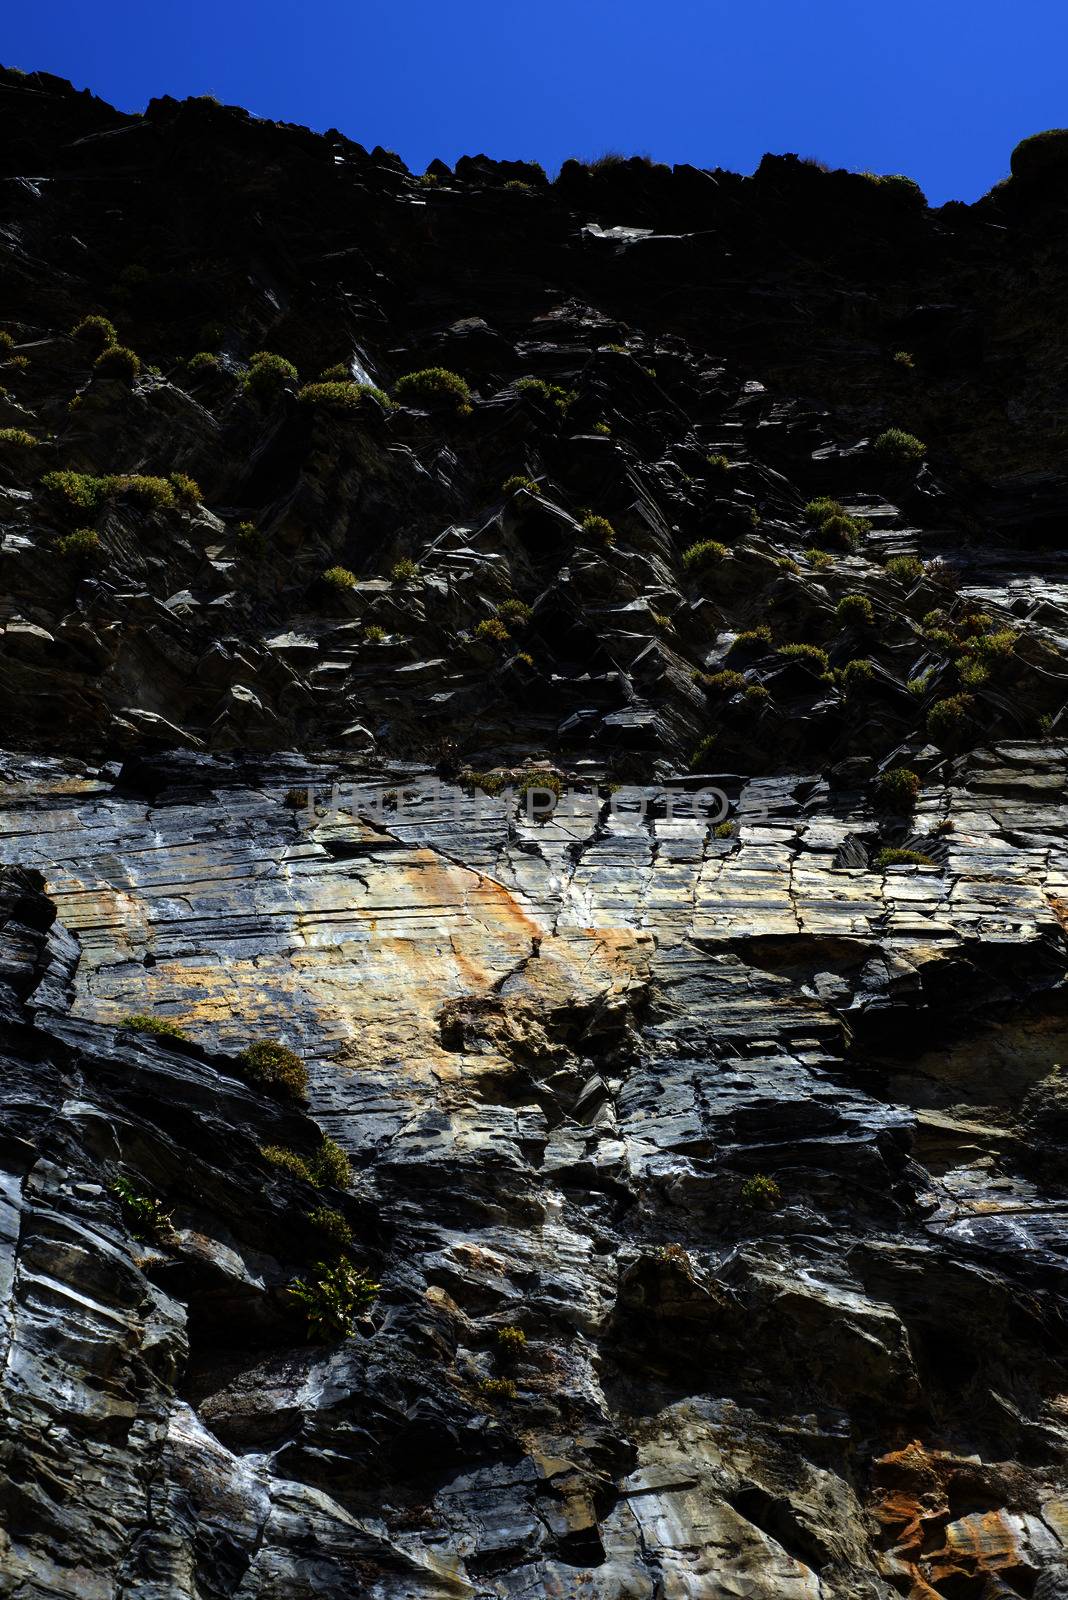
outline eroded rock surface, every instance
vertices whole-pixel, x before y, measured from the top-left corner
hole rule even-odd
[[[977,1600],[1068,1595],[1068,1399],[1063,1362],[1068,1231],[1068,858],[1062,709],[1068,632],[1058,431],[1064,374],[1042,342],[1063,288],[1061,195],[1026,171],[979,205],[929,211],[909,188],[768,157],[754,178],[626,163],[560,173],[478,158],[415,180],[393,156],[197,101],[127,117],[45,76],[3,76],[5,267],[12,290],[0,423],[37,439],[0,441],[1,675],[10,707],[0,795],[0,1285],[4,1380],[0,1470],[0,1573],[16,1600],[739,1600]],[[348,1259],[379,1287],[345,1339],[317,1337],[291,1290],[323,1260]],[[147,361],[130,383],[97,374],[73,323],[103,310]],[[274,1038],[296,1049],[309,1071],[306,1100],[258,1084],[240,1052]],[[467,379],[465,407],[413,406],[395,379],[433,364]],[[297,390],[335,364],[373,392],[325,408]],[[928,442],[925,461],[888,465],[873,439],[907,424]],[[299,369],[258,394],[249,358],[266,348]],[[175,500],[130,482],[174,472],[198,479]],[[881,775],[914,772],[915,803],[887,805]],[[805,503],[839,501],[837,548]],[[314,1170],[326,1134],[351,1167]],[[130,1015],[174,1023],[181,1038],[131,1028]],[[73,505],[50,471],[78,473]]]

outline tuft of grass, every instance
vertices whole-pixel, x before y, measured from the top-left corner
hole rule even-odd
[[[296,367],[279,354],[267,351],[258,351],[249,358],[249,366],[242,378],[242,386],[255,400],[266,405],[276,401],[289,383],[297,383],[299,376]]]
[[[872,627],[875,620],[874,611],[870,599],[860,594],[849,594],[841,599],[836,607],[836,616],[845,626]]]
[[[963,736],[966,730],[973,701],[969,695],[961,694],[936,701],[927,714],[926,725],[928,734],[935,743],[943,747],[949,747],[957,743]]]
[[[829,672],[829,659],[826,651],[819,647],[804,643],[792,643],[779,646],[777,654],[787,660],[799,662],[824,676]]]
[[[91,528],[79,528],[58,538],[55,545],[56,552],[65,559],[78,564],[87,565],[99,559],[102,554],[101,540],[96,530]]]
[[[243,521],[237,525],[235,532],[236,541],[240,552],[243,556],[252,557],[261,555],[265,552],[267,544],[266,536],[250,521]]]
[[[353,1230],[340,1212],[333,1208],[320,1206],[308,1213],[308,1221],[338,1248],[343,1250],[351,1247],[354,1242]]]
[[[491,1377],[483,1379],[480,1386],[483,1392],[492,1400],[514,1401],[518,1394],[516,1383],[511,1378]]]
[[[186,370],[189,375],[195,377],[207,377],[217,375],[220,369],[220,364],[218,358],[214,353],[207,351],[201,351],[194,354],[186,363]]]
[[[387,638],[386,631],[381,625],[371,623],[365,626],[363,632],[363,636],[366,642],[372,644],[380,644]]]
[[[578,398],[577,391],[564,389],[561,385],[552,385],[541,379],[533,377],[525,377],[518,380],[514,386],[517,394],[552,406],[563,415]]]
[[[911,584],[922,578],[924,571],[923,562],[918,558],[911,555],[899,555],[889,559],[886,563],[885,570],[888,576],[900,582]]]
[[[527,626],[532,616],[531,608],[523,602],[515,598],[508,598],[497,607],[497,614],[505,624],[520,627]]]
[[[937,864],[929,857],[921,852],[905,848],[886,847],[878,851],[872,862],[873,870],[884,871],[888,868],[900,865],[912,865],[929,868],[936,868]]]
[[[329,1136],[324,1136],[318,1151],[309,1164],[315,1183],[320,1186],[329,1185],[344,1189],[349,1187],[352,1175],[349,1160],[341,1146]]]
[[[593,426],[592,432],[598,435],[606,437],[610,437],[612,432],[610,424],[606,421],[597,421]]]
[[[277,1040],[262,1040],[250,1045],[240,1053],[238,1059],[243,1076],[281,1095],[298,1100],[305,1099],[308,1082],[307,1071],[301,1058],[293,1051]]]
[[[450,409],[460,414],[470,413],[472,403],[472,395],[468,383],[456,373],[440,366],[407,373],[399,378],[394,387],[396,396],[405,402],[432,409]]]
[[[318,1151],[309,1157],[303,1157],[284,1146],[260,1146],[260,1155],[283,1170],[316,1187],[332,1186],[346,1189],[351,1181],[351,1168],[347,1157],[341,1147],[328,1136],[324,1136]]]
[[[920,776],[909,768],[897,767],[882,773],[874,780],[873,793],[876,804],[887,810],[902,812],[911,811],[922,788]]]
[[[392,409],[394,403],[385,392],[376,386],[363,384],[350,379],[322,381],[305,385],[298,391],[298,400],[302,405],[337,412],[367,410],[366,402],[369,397],[386,409]]]
[[[804,552],[805,559],[816,570],[825,570],[834,564],[833,555],[816,547],[812,547]]]
[[[903,350],[899,350],[894,353],[892,358],[895,364],[903,368],[910,369],[914,368],[915,364],[914,357],[911,352]]]
[[[119,1026],[124,1029],[148,1034],[159,1038],[184,1040],[188,1038],[186,1031],[179,1025],[170,1019],[151,1014],[137,1013],[128,1013],[121,1018]]]
[[[62,469],[45,473],[38,482],[43,492],[58,503],[68,512],[96,512],[112,490],[113,479],[75,472],[67,469]]]
[[[834,515],[826,518],[818,527],[817,531],[820,536],[834,547],[847,552],[856,549],[860,543],[863,535],[863,527],[857,519],[846,515]]]
[[[505,645],[510,641],[510,635],[508,629],[499,617],[490,617],[479,622],[473,630],[473,634],[476,639],[484,640],[497,645]]]
[[[108,481],[112,491],[145,510],[160,511],[173,508],[176,501],[175,487],[172,481],[157,476],[145,475],[116,476]]]
[[[731,465],[729,458],[725,454],[719,453],[706,456],[706,466],[712,476],[724,479],[730,471]]]
[[[737,634],[729,646],[728,655],[752,651],[757,652],[771,648],[772,642],[772,632],[768,625],[761,624],[754,628]]]
[[[15,346],[14,338],[8,330],[4,329],[0,329],[0,362],[5,361],[11,354]]]
[[[709,693],[732,694],[743,690],[746,686],[747,681],[743,673],[727,669],[716,673],[702,676],[702,684]]]
[[[71,330],[72,337],[93,351],[100,352],[109,347],[117,346],[118,336],[115,326],[108,318],[95,314],[84,317]]]
[[[140,357],[131,349],[116,344],[107,347],[98,354],[93,363],[93,371],[98,377],[113,378],[132,385],[139,376],[141,369]]]
[[[716,838],[723,839],[733,838],[735,831],[735,824],[730,821],[726,820],[714,826],[713,833]]]
[[[322,574],[323,581],[336,590],[341,591],[354,589],[357,585],[356,575],[350,570],[340,566],[333,566]]]
[[[715,540],[705,540],[696,543],[687,548],[682,555],[682,564],[685,571],[695,573],[703,572],[726,558],[729,553],[727,546]]]
[[[718,737],[714,734],[708,734],[700,741],[693,751],[690,762],[690,771],[700,771],[710,756],[714,755]]]
[[[200,502],[202,495],[200,487],[192,477],[187,474],[179,472],[173,472],[168,476],[175,500],[181,505],[188,508],[193,508]]]
[[[974,649],[986,662],[993,663],[1005,659],[1013,653],[1019,636],[1013,629],[1003,629],[974,640]]]
[[[873,450],[882,460],[899,465],[918,464],[927,453],[927,446],[914,435],[898,428],[890,428],[882,432],[873,442]]]
[[[850,694],[861,692],[869,685],[874,675],[874,665],[871,660],[864,658],[853,658],[840,670],[839,679],[845,693]]]
[[[587,513],[583,518],[581,525],[582,531],[590,541],[604,548],[611,548],[616,543],[616,533],[612,524],[606,517],[592,513]]]
[[[541,491],[540,486],[535,480],[520,474],[515,474],[506,479],[502,485],[502,493],[509,498],[521,492],[525,492],[535,496],[540,495]]]
[[[34,435],[24,429],[16,427],[0,428],[0,444],[9,445],[21,448],[33,447],[39,442]]]
[[[416,579],[419,575],[419,566],[407,557],[396,562],[391,569],[390,576],[392,582],[399,584],[406,584]]]
[[[957,672],[961,683],[965,688],[970,690],[980,688],[989,680],[990,674],[989,668],[980,661],[970,657],[959,660],[957,664]]]
[[[512,1325],[508,1325],[497,1328],[496,1337],[496,1344],[499,1355],[504,1360],[513,1360],[518,1358],[522,1353],[526,1345],[526,1336],[522,1329]]]
[[[157,1242],[174,1234],[171,1216],[164,1210],[161,1202],[140,1192],[126,1179],[118,1177],[108,1186],[118,1200],[123,1218],[132,1237],[139,1242]]]
[[[347,1259],[332,1263],[316,1262],[308,1279],[297,1278],[289,1287],[288,1293],[301,1305],[307,1321],[309,1339],[328,1341],[342,1340],[353,1336],[357,1322],[372,1306],[380,1290],[380,1285],[361,1273]]]
[[[863,537],[865,525],[862,520],[848,515],[840,503],[828,497],[819,497],[807,503],[804,509],[805,520],[816,528],[818,534],[823,541],[843,550],[855,549]]]
[[[757,1174],[742,1182],[740,1193],[741,1202],[752,1209],[773,1209],[781,1202],[781,1189],[774,1179],[762,1174]]]

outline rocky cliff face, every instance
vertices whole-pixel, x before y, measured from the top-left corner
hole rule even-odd
[[[2,1430],[0,1569],[17,1600],[445,1600],[734,1600],[967,1600],[1068,1594],[1068,1401],[1063,1364],[1068,1145],[1065,762],[1064,173],[1046,149],[979,205],[928,210],[914,187],[768,157],[754,177],[617,162],[560,173],[476,158],[414,179],[394,156],[203,102],[158,102],[131,118],[43,74],[1,81],[4,305],[0,453],[6,742],[0,844]],[[256,1075],[243,1051],[271,1039],[298,1052],[309,1082],[295,1099]]]

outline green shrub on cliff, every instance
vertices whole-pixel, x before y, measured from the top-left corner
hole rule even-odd
[[[124,1029],[148,1034],[163,1039],[187,1040],[188,1036],[182,1027],[170,1019],[151,1014],[137,1013],[123,1015],[118,1026]]]
[[[354,589],[357,585],[356,575],[349,569],[339,566],[335,566],[322,573],[323,581],[335,590],[342,591]]]
[[[16,427],[0,428],[0,444],[16,447],[21,449],[35,446],[38,442],[34,435],[24,429]]]
[[[781,1197],[780,1187],[774,1179],[763,1174],[757,1174],[745,1180],[741,1186],[740,1195],[743,1204],[753,1209],[772,1209],[779,1204]]]
[[[961,694],[937,701],[929,710],[926,721],[928,734],[935,743],[943,747],[948,747],[958,743],[966,731],[972,702],[971,695]]]
[[[506,1325],[497,1329],[496,1336],[496,1345],[499,1356],[504,1361],[511,1361],[517,1359],[524,1351],[527,1340],[523,1330],[513,1325]]]
[[[527,626],[532,616],[531,608],[523,602],[515,598],[510,598],[500,603],[497,609],[497,615],[508,625],[519,627]]]
[[[514,384],[516,394],[538,401],[550,404],[563,415],[578,398],[576,390],[565,390],[562,386],[548,383],[540,378],[530,377],[523,377]]]
[[[193,508],[199,503],[202,497],[200,487],[194,479],[187,474],[179,472],[172,472],[169,476],[169,480],[174,496],[178,503],[187,508]]]
[[[937,864],[929,857],[921,852],[905,848],[885,847],[877,853],[872,863],[874,870],[883,871],[890,867],[898,865],[912,865],[929,868],[936,868]]]
[[[391,409],[393,404],[388,395],[378,387],[349,380],[339,381],[322,381],[303,386],[298,393],[298,401],[303,405],[312,408],[338,412],[367,410],[366,402],[369,396],[386,409]]]
[[[464,378],[449,370],[439,366],[404,374],[395,384],[395,394],[404,402],[433,409],[450,409],[462,414],[470,412],[472,397],[470,389]]]
[[[772,642],[772,633],[769,625],[761,624],[754,628],[737,634],[728,648],[728,655],[740,654],[748,652],[761,652],[771,648]]]
[[[509,498],[521,492],[536,496],[541,494],[540,485],[534,480],[524,475],[516,474],[506,479],[502,485],[502,493]]]
[[[372,1307],[381,1287],[359,1271],[347,1259],[332,1263],[316,1262],[308,1279],[297,1278],[290,1286],[288,1292],[301,1305],[308,1324],[309,1339],[340,1340],[353,1336],[357,1321]]]
[[[687,573],[698,574],[711,568],[727,557],[729,553],[728,547],[720,542],[713,540],[704,540],[691,545],[682,554],[682,566]]]
[[[140,374],[141,368],[140,357],[132,350],[127,347],[112,345],[102,350],[93,363],[94,374],[100,377],[116,379],[130,384],[134,383]]]
[[[805,520],[814,526],[822,542],[846,551],[856,548],[863,536],[866,524],[860,519],[848,515],[840,503],[828,497],[820,497],[809,502],[804,509]]]
[[[277,1093],[299,1100],[305,1097],[308,1084],[308,1074],[303,1062],[296,1053],[277,1040],[260,1040],[249,1046],[241,1052],[238,1058],[243,1076]]]
[[[319,1148],[311,1157],[304,1157],[285,1147],[269,1145],[260,1147],[260,1154],[272,1164],[317,1187],[332,1186],[346,1189],[351,1181],[351,1170],[348,1159],[340,1145],[325,1135]]]
[[[348,1249],[354,1242],[353,1230],[340,1212],[333,1208],[320,1206],[308,1213],[308,1222],[340,1250]]]
[[[483,1392],[492,1400],[514,1401],[518,1395],[518,1390],[515,1381],[509,1378],[495,1377],[489,1377],[482,1380],[480,1386]]]
[[[820,647],[805,643],[790,643],[778,647],[778,655],[786,660],[804,665],[822,676],[826,676],[829,670],[829,659],[826,651]]]
[[[105,317],[93,314],[85,317],[71,329],[71,337],[98,353],[108,347],[117,345],[118,338],[117,331],[113,323]]]
[[[258,401],[265,404],[273,403],[280,395],[288,383],[298,381],[298,372],[293,364],[277,353],[261,350],[249,357],[249,366],[242,379],[243,388]]]
[[[917,582],[924,574],[923,562],[915,556],[902,554],[891,558],[886,563],[885,570],[888,576],[898,581],[911,584]]]
[[[118,476],[107,480],[111,490],[141,508],[150,511],[159,511],[174,508],[176,498],[173,483],[161,477],[148,475]],[[190,478],[188,483],[197,488]]]
[[[872,627],[875,621],[874,612],[870,599],[860,594],[851,594],[841,598],[836,607],[836,616],[845,626]]]
[[[733,694],[745,689],[747,681],[743,673],[727,669],[715,673],[703,676],[701,681],[707,692],[715,694]]]
[[[66,511],[91,512],[97,511],[109,492],[112,479],[62,469],[45,473],[38,482],[43,492],[55,501]]]
[[[110,1189],[117,1199],[125,1222],[132,1238],[143,1243],[156,1242],[169,1237],[173,1232],[171,1216],[164,1210],[161,1202],[136,1190],[128,1180],[120,1177],[111,1182]]]
[[[912,809],[922,787],[920,776],[909,768],[897,767],[880,774],[874,781],[873,792],[876,804],[885,809],[904,812]]]
[[[873,450],[882,460],[899,465],[918,464],[927,453],[927,446],[914,435],[898,428],[890,428],[881,433],[873,442]]]
[[[55,546],[57,553],[67,560],[80,565],[87,565],[99,558],[102,553],[101,539],[95,529],[88,528],[80,528],[57,538]]]
[[[589,512],[582,520],[581,528],[586,537],[603,548],[610,548],[616,543],[616,534],[612,524],[606,517]]]

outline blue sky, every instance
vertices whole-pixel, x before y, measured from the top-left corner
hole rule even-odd
[[[1031,131],[1068,124],[1068,4],[1060,0],[907,0],[654,0],[239,0],[38,0],[10,7],[0,29],[0,58],[5,64],[54,72],[130,111],[154,95],[210,93],[257,114],[341,131],[362,143],[396,149],[415,171],[436,155],[450,162],[463,153],[538,159],[552,172],[568,155],[593,156],[609,149],[750,172],[765,150],[815,156],[834,166],[906,173],[920,181],[932,202],[976,198],[1007,172],[1012,145]]]

